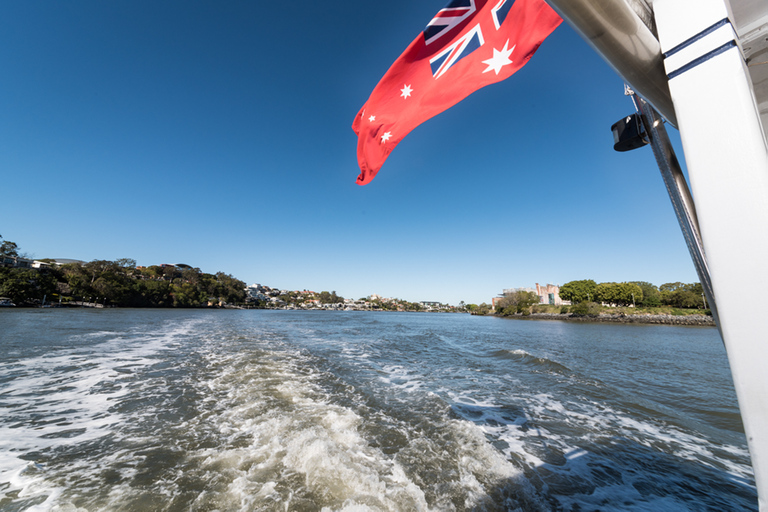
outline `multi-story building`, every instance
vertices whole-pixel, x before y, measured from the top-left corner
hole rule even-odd
[[[535,288],[525,287],[506,289],[503,290],[503,296],[517,292],[531,292],[536,294],[539,298],[539,303],[559,306],[560,305],[570,305],[570,301],[563,301],[559,295],[559,285],[547,284],[546,286],[542,286],[538,283],[536,283]],[[493,305],[495,309],[496,303],[501,297],[493,299]]]
[[[559,295],[559,285],[547,284],[546,287],[541,286],[536,282],[536,292],[540,299],[540,304],[559,305],[570,305],[570,301],[563,301]]]

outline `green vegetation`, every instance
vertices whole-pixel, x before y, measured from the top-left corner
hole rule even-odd
[[[486,315],[491,313],[492,306],[486,303],[481,303],[480,305],[472,304],[468,304],[465,306],[465,310],[473,315],[477,315],[481,316]]]
[[[573,306],[570,311],[573,316],[580,317],[598,317],[601,311],[601,306],[594,302],[586,302],[581,302]]]
[[[711,311],[707,309],[702,288],[699,283],[667,283],[658,287],[648,282],[640,281],[617,283],[613,282],[597,283],[592,279],[567,282],[561,286],[559,292],[561,299],[572,302],[572,305],[559,305],[539,304],[539,297],[533,292],[518,291],[506,295],[498,300],[495,310],[486,304],[479,306],[470,304],[465,307],[467,311],[477,315],[494,314],[501,316],[528,316],[532,314],[542,314],[594,318],[601,316],[665,315],[670,316],[711,315]]]
[[[635,281],[630,283],[639,286],[642,292],[642,299],[638,299],[635,306],[645,306],[656,307],[661,306],[661,296],[658,287],[648,282],[640,281]]]
[[[9,298],[17,305],[32,301],[36,298],[39,302],[44,296],[53,297],[57,292],[57,280],[53,275],[32,269],[0,267],[0,297],[5,297]]]
[[[420,311],[425,310],[421,303],[414,302],[410,302],[400,299],[384,300],[378,299],[374,299],[370,301],[373,309],[388,311]]]
[[[595,298],[595,290],[597,286],[596,282],[593,280],[582,280],[578,281],[573,281],[566,283],[560,287],[559,295],[563,300],[572,302],[574,304],[596,299]]]
[[[597,302],[621,306],[636,305],[637,301],[642,301],[643,296],[643,292],[639,285],[625,282],[621,283],[609,282],[611,283],[601,283],[596,286],[594,300]]]
[[[706,308],[702,285],[698,283],[683,284],[679,282],[662,284],[658,287],[648,282],[640,281],[617,283],[603,283],[597,284],[592,280],[570,281],[560,287],[560,297],[564,300],[568,300],[575,304],[586,302],[594,302],[601,303],[616,307],[634,306],[634,312],[655,310],[664,311],[671,311],[677,309],[691,309],[702,310]],[[659,314],[673,314],[660,312]]]
[[[324,306],[331,305],[343,305],[346,299],[335,292],[323,291],[319,293],[311,292],[306,290],[302,291],[274,290],[265,286],[265,292],[268,299],[254,299],[249,297],[247,300],[249,307],[260,309],[266,309],[280,307],[285,307],[301,309],[311,309],[320,305]]]
[[[509,316],[519,314],[526,316],[531,314],[531,310],[534,305],[539,303],[539,298],[534,292],[522,291],[517,291],[511,293],[505,294],[503,298],[498,302],[496,309],[496,313],[502,316]]]
[[[16,243],[8,241],[3,241],[0,245],[0,257],[4,257],[6,256],[11,257],[15,257],[19,256],[18,251],[18,247]],[[0,240],[2,237],[0,234]]]
[[[57,265],[51,260],[39,260],[47,264],[38,269],[14,268],[15,259],[21,258],[17,244],[0,238],[0,297],[8,297],[18,305],[34,305],[43,302],[80,303],[85,302],[108,306],[139,307],[196,307],[246,303],[245,283],[223,272],[208,274],[186,265],[158,265],[138,268],[135,260],[126,258],[114,261],[96,260],[83,264],[74,263]],[[495,313],[501,316],[543,314],[594,317],[601,315],[671,315],[712,314],[706,307],[702,286],[698,283],[665,283],[658,287],[645,281],[598,283],[587,279],[567,282],[560,287],[560,297],[574,305],[558,306],[539,304],[539,297],[533,292],[519,290],[500,298],[495,309],[489,304],[460,304],[458,308],[442,305],[438,307],[397,299],[360,299],[367,309],[393,311],[452,311],[483,315]],[[339,309],[346,301],[335,292],[281,291],[267,288],[269,296],[258,299],[248,298],[250,307],[281,307]]]
[[[199,268],[168,266],[137,267],[134,259],[120,259],[115,261],[95,260],[84,264],[72,263],[58,266],[50,264],[37,269],[0,267],[0,296],[7,297],[18,305],[40,304],[44,299],[48,302],[83,302],[96,303],[106,306],[141,307],[195,307],[228,303],[243,303],[245,299],[245,283],[225,273],[208,274],[201,272]],[[17,251],[16,243],[4,242],[0,248],[5,256]]]
[[[344,302],[344,298],[336,294],[336,291],[329,292],[323,291],[319,293],[318,299],[321,304],[339,304]]]
[[[700,308],[704,307],[704,301],[703,288],[700,283],[683,284],[679,282],[662,284],[659,288],[660,301],[662,305],[667,305],[679,308]]]

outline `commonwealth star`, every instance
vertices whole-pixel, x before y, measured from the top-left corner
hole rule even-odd
[[[514,45],[511,49],[507,49],[509,41],[508,39],[502,50],[493,49],[493,58],[481,62],[489,66],[482,72],[485,73],[493,70],[498,75],[503,66],[510,64],[513,62],[509,57],[516,47]]]

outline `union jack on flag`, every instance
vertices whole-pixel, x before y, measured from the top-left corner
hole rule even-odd
[[[439,78],[459,60],[469,55],[484,44],[482,30],[478,24],[470,31],[453,44],[448,47],[439,54],[430,59],[430,63],[433,75],[436,79]]]
[[[426,45],[434,43],[440,37],[445,35],[477,11],[475,0],[453,0],[449,5],[439,11],[428,24],[423,33]]]
[[[452,41],[456,34],[463,33],[458,39],[429,60],[433,75],[437,79],[447,72],[455,63],[474,52],[485,44],[483,29],[490,33],[500,29],[515,0],[496,0],[494,6],[490,9],[489,16],[478,16],[474,18],[479,21],[468,31],[464,31],[460,24],[474,14],[478,7],[475,0],[454,0],[451,4],[436,15],[424,31],[425,44],[429,45],[443,35]],[[478,0],[481,10],[485,5],[486,0]]]

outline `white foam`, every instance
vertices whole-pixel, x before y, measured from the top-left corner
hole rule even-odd
[[[4,420],[0,425],[0,484],[9,484],[0,493],[0,499],[11,492],[17,492],[20,498],[46,496],[46,500],[28,510],[51,510],[62,505],[57,503],[63,488],[51,483],[46,465],[30,463],[18,457],[30,452],[46,453],[69,446],[94,441],[106,435],[115,433],[114,428],[127,420],[113,408],[119,400],[132,392],[128,384],[132,372],[156,362],[155,354],[172,346],[175,337],[186,334],[192,325],[174,325],[165,332],[145,334],[102,331],[83,334],[83,338],[108,337],[103,343],[57,350],[56,353],[27,358],[0,369],[0,378],[9,380],[0,386],[0,396],[5,408]]]
[[[714,445],[702,435],[650,417],[639,419],[626,412],[621,412],[602,403],[583,401],[565,403],[548,393],[527,394],[524,389],[519,389],[514,399],[522,405],[520,415],[498,403],[496,398],[486,398],[487,388],[447,394],[459,413],[476,424],[507,460],[521,462],[533,469],[546,466],[546,474],[560,475],[553,478],[565,481],[594,481],[593,467],[608,467],[620,472],[622,478],[614,484],[608,482],[595,482],[591,487],[591,494],[584,495],[576,491],[570,497],[552,493],[566,511],[577,505],[590,505],[603,509],[607,503],[622,504],[622,510],[636,511],[667,510],[679,510],[683,502],[660,496],[641,496],[633,485],[635,471],[583,449],[582,445],[604,445],[618,441],[639,447],[646,447],[649,451],[708,466],[730,473],[733,483],[740,485],[751,480],[752,474],[747,451],[742,447],[727,445]],[[542,459],[540,453],[563,454],[562,461],[554,465]],[[561,430],[566,429],[568,433],[557,434],[545,426],[550,424]],[[466,484],[471,488],[472,482],[470,478]],[[574,437],[576,432],[581,432],[580,437]]]
[[[300,377],[293,369],[293,355],[273,353],[269,361],[259,361],[231,370],[235,365],[232,361],[210,354],[222,372],[204,385],[213,392],[227,391],[227,404],[214,417],[204,420],[216,424],[219,432],[229,438],[222,443],[230,446],[224,450],[220,447],[202,450],[189,456],[199,460],[201,470],[225,475],[231,484],[217,494],[209,493],[205,499],[217,503],[225,503],[237,510],[250,510],[267,500],[288,505],[297,493],[322,496],[324,502],[340,503],[338,510],[428,510],[424,495],[393,460],[371,446],[359,430],[363,419],[352,410],[330,403],[316,382],[323,375],[301,372]],[[287,489],[284,481],[300,478],[301,488]],[[280,399],[268,407],[256,402],[268,397]],[[249,439],[247,443],[233,443],[235,439]],[[189,427],[196,429],[201,427],[195,424]]]
[[[424,377],[405,367],[400,365],[386,365],[381,370],[385,375],[379,377],[380,381],[394,388],[405,391],[410,393],[422,390],[425,386]]]
[[[626,503],[625,511],[672,510],[681,503],[661,497],[643,497],[633,486],[633,477],[623,474],[614,482],[594,483],[591,467],[606,460],[583,446],[608,444],[614,435],[646,448],[713,465],[728,465],[723,454],[746,456],[744,448],[712,445],[703,437],[653,419],[635,419],[630,413],[576,397],[558,398],[557,392],[531,392],[513,376],[490,372],[475,376],[483,368],[440,367],[441,374],[470,377],[448,382],[418,366],[375,356],[376,348],[329,342],[333,349],[351,372],[341,376],[322,370],[341,363],[324,353],[315,359],[309,350],[292,348],[278,336],[261,332],[233,347],[232,340],[210,330],[195,334],[194,355],[204,358],[201,368],[188,371],[184,384],[196,398],[193,413],[146,432],[125,426],[159,412],[160,405],[140,411],[131,420],[108,409],[116,403],[145,393],[149,396],[162,392],[162,377],[133,382],[131,376],[160,361],[171,361],[159,353],[178,344],[178,337],[187,331],[170,328],[161,336],[102,334],[107,340],[95,350],[69,350],[9,368],[40,393],[54,385],[61,389],[38,409],[52,419],[52,410],[72,424],[50,424],[21,428],[22,451],[15,453],[0,444],[0,468],[10,467],[11,489],[21,489],[24,496],[47,497],[35,510],[75,510],[61,494],[71,495],[81,491],[62,487],[46,474],[49,468],[31,466],[15,457],[22,452],[96,440],[108,433],[124,443],[99,461],[106,467],[120,467],[121,478],[99,502],[98,509],[131,509],[149,492],[171,500],[197,491],[196,497],[184,496],[192,510],[289,510],[323,506],[324,511],[485,509],[498,506],[499,489],[513,488],[519,510],[550,510],[558,504],[564,509],[611,509],[604,504]],[[152,484],[150,491],[131,484],[146,449],[177,438],[183,438],[183,461]],[[547,473],[571,492],[571,483],[586,480],[592,495],[575,487],[571,495],[549,491],[539,478],[536,488],[522,471]],[[25,399],[25,388],[12,380],[4,390],[17,405]],[[74,462],[73,472],[87,476],[95,474],[90,461]],[[379,429],[394,432],[392,446],[379,448]],[[734,477],[750,474],[748,466],[731,468]],[[69,437],[55,438],[67,429],[83,427]],[[368,404],[385,396],[386,408]],[[372,375],[370,387],[354,380]],[[0,443],[11,429],[3,422]],[[528,352],[514,349],[513,354],[531,356]],[[81,368],[66,373],[66,365]]]

